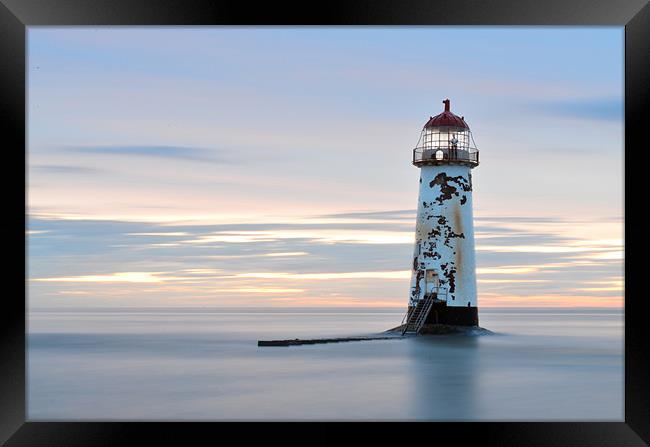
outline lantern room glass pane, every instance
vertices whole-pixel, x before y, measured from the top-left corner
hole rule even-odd
[[[418,144],[414,150],[414,162],[420,162],[430,160],[434,160],[439,163],[456,162],[466,162],[478,164],[478,150],[472,146],[473,142],[471,138],[470,130],[466,128],[448,126],[423,128]]]
[[[454,148],[464,150],[469,150],[469,132],[467,129],[455,128],[425,128],[422,133],[419,147],[423,149],[449,149]]]

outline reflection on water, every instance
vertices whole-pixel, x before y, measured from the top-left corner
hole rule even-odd
[[[256,339],[374,334],[397,324],[403,315],[395,310],[260,311],[168,310],[139,311],[40,311],[30,313],[28,345],[28,413],[31,420],[114,420],[247,420],[270,419],[391,420],[623,420],[623,321],[621,311],[523,310],[481,310],[481,324],[499,334],[483,336],[446,335],[364,342],[284,347],[256,347]]]
[[[413,404],[415,415],[419,418],[441,420],[469,420],[478,419],[477,408],[477,398],[478,388],[476,383],[481,373],[479,366],[479,336],[470,336],[449,335],[451,336],[419,337],[414,339],[407,344],[410,356],[410,365],[411,377],[408,395]]]

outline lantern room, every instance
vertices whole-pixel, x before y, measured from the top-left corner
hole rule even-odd
[[[479,164],[478,155],[469,127],[463,117],[459,117],[450,111],[450,99],[445,99],[444,104],[444,111],[438,115],[429,119],[423,128],[417,145],[413,152],[413,164],[417,166],[430,165],[455,164],[468,165],[473,168]]]

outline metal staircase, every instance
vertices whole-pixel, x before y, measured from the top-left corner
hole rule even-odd
[[[422,328],[430,312],[434,302],[441,302],[446,301],[447,295],[445,288],[440,287],[437,291],[426,295],[421,299],[418,302],[414,309],[409,314],[408,310],[403,320],[402,336],[408,333],[418,334]],[[445,299],[440,299],[443,295]]]

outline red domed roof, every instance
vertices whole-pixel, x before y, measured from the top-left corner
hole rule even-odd
[[[463,117],[459,117],[450,111],[450,101],[451,100],[447,99],[442,102],[445,104],[445,110],[440,114],[434,117],[431,117],[428,121],[424,126],[424,128],[450,126],[469,129],[469,127],[465,121]]]

